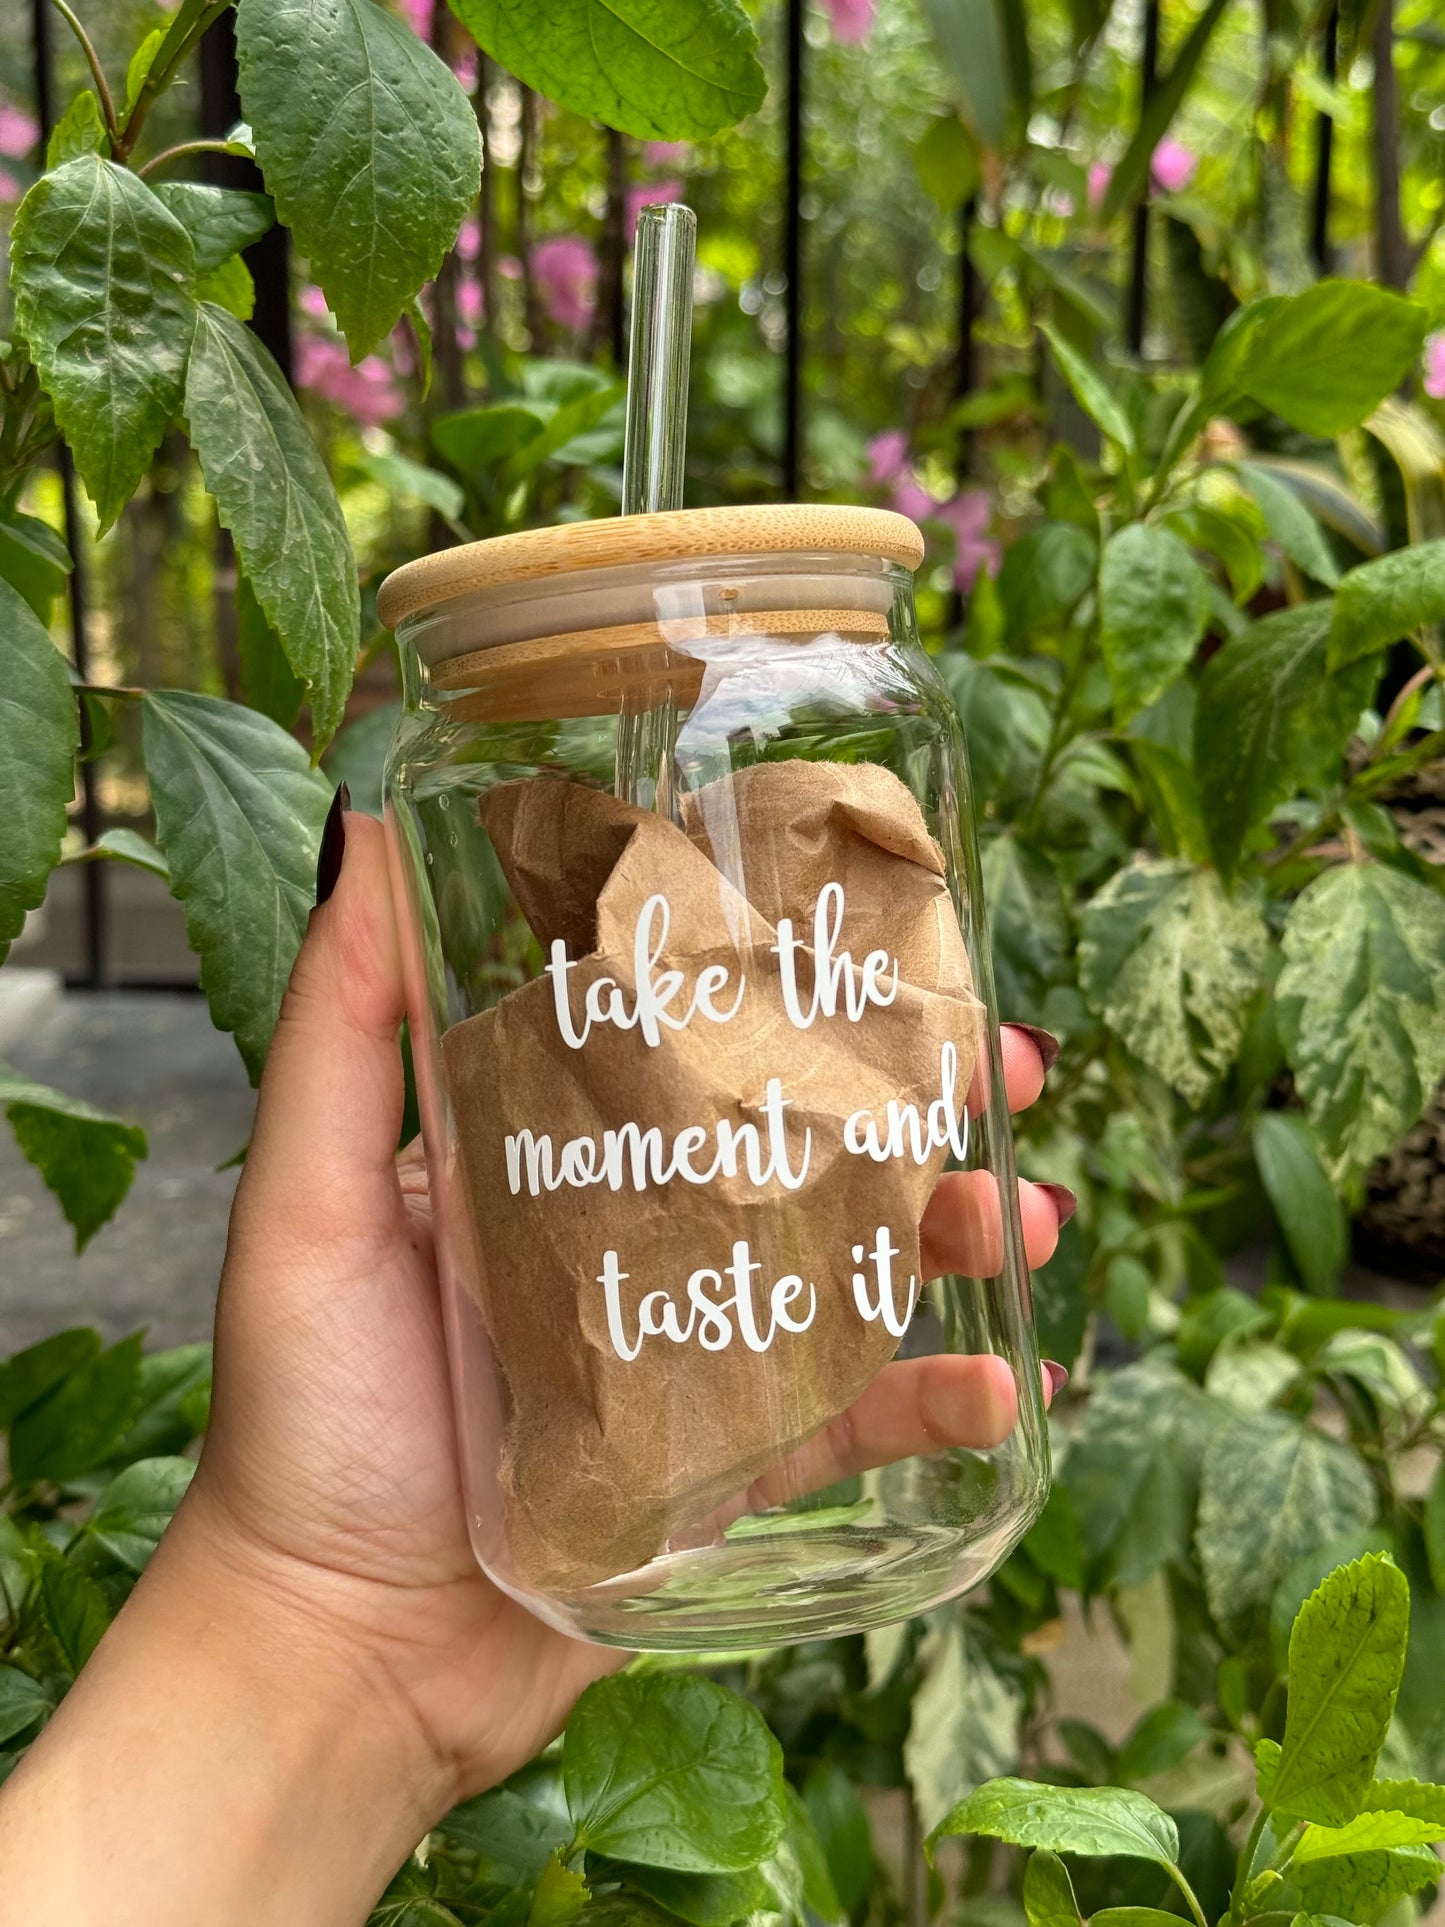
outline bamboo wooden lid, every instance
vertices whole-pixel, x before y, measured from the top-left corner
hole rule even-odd
[[[866,556],[916,569],[924,553],[923,537],[913,523],[902,515],[882,509],[826,504],[705,508],[577,522],[503,536],[440,551],[396,569],[382,584],[377,603],[379,619],[390,628],[417,612],[475,592],[581,570],[765,554],[817,554]]]

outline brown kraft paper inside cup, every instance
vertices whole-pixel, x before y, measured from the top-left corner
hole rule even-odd
[[[858,1306],[882,1298],[872,1254],[881,1228],[890,1235],[896,1323],[920,1269],[918,1224],[949,1151],[923,1143],[882,1161],[845,1145],[845,1125],[866,1111],[886,1138],[890,1103],[941,1114],[942,1065],[956,1065],[951,1110],[963,1110],[983,1025],[940,854],[909,791],[882,767],[788,761],[754,766],[682,799],[683,826],[562,778],[504,782],[482,799],[481,815],[520,908],[546,951],[565,943],[569,1021],[579,1036],[589,989],[634,1009],[639,975],[682,974],[671,1008],[679,1017],[709,967],[715,992],[681,1029],[659,1028],[655,1046],[638,1029],[594,1022],[579,1049],[565,1039],[551,974],[526,985],[443,1035],[443,1062],[479,1255],[481,1308],[505,1383],[508,1409],[500,1472],[512,1564],[521,1580],[556,1591],[583,1587],[638,1568],[848,1408],[895,1353],[900,1337]],[[817,935],[835,963],[847,951],[860,980],[870,951],[898,960],[897,991],[848,1020],[845,993],[800,1029],[785,1002],[778,924],[792,920],[796,1013],[813,1007]],[[665,1156],[692,1126],[685,1169],[721,1168],[704,1184],[648,1166],[639,1134],[657,1130]],[[724,1321],[701,1314],[687,1286],[701,1267],[701,1296],[725,1306],[728,1341],[717,1347]],[[841,919],[830,925],[819,894],[842,885]],[[753,1346],[735,1297],[753,1304]]]

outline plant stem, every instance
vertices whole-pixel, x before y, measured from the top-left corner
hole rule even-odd
[[[137,170],[139,178],[148,179],[156,170],[178,158],[200,153],[231,153],[236,151],[234,143],[220,139],[198,139],[177,144],[153,157]]]
[[[125,160],[133,150],[154,102],[170,83],[178,67],[213,22],[231,4],[233,0],[183,0],[142,84],[118,141],[118,157]]]
[[[1170,1876],[1184,1897],[1197,1927],[1209,1927],[1200,1903],[1191,1886],[1180,1868],[1172,1862],[1166,1862],[1166,1867]]]
[[[1235,1890],[1231,1897],[1231,1903],[1240,1898],[1252,1875],[1253,1863],[1267,1820],[1266,1812],[1261,1806],[1254,1820],[1239,1859]]]
[[[90,68],[100,102],[105,123],[113,148],[117,150],[120,137],[116,119],[114,104],[105,75],[94,46],[78,18],[65,0],[51,0],[53,4],[69,26],[82,48]]]

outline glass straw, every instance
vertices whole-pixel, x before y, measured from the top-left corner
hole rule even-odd
[[[691,209],[678,203],[643,207],[639,215],[635,241],[621,512],[625,515],[675,509],[682,507],[693,301],[696,217]]]

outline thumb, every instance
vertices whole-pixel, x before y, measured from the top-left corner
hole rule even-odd
[[[394,1159],[405,1102],[399,1035],[405,1002],[383,827],[371,817],[347,810],[345,787],[337,791],[323,836],[321,873],[336,878],[329,897],[314,910],[281,1007],[262,1081],[255,1128],[243,1183],[247,1208],[274,1226],[280,1223],[306,1241],[389,1229],[398,1203]]]

